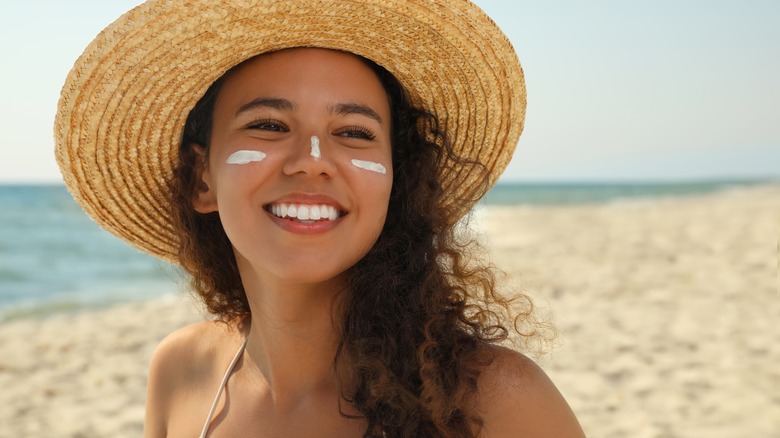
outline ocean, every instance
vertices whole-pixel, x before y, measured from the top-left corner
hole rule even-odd
[[[172,266],[134,249],[95,224],[80,208],[62,185],[0,185],[0,321],[113,304],[134,299],[146,299],[177,291],[176,272]]]
[[[21,318],[43,316],[54,313],[106,306],[121,302],[147,299],[175,293],[182,289],[181,276],[175,267],[136,250],[97,226],[78,206],[62,185],[0,185],[0,322]],[[759,184],[767,181],[713,181],[707,182],[656,184],[535,183],[500,184],[491,190],[483,202],[488,205],[549,205],[615,202],[620,200],[663,196],[685,196]]]

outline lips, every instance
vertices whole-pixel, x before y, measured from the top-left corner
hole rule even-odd
[[[268,204],[265,209],[270,213],[278,218],[285,219],[307,223],[311,223],[319,221],[334,221],[341,217],[346,213],[333,205],[323,204],[289,203],[285,202]]]

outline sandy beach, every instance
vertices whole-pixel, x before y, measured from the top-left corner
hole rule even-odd
[[[778,228],[780,224],[780,186],[765,186],[692,197],[626,201],[601,205],[540,207],[487,207],[477,216],[493,261],[507,273],[510,283],[532,295],[542,314],[552,314],[559,334],[548,353],[537,358],[572,406],[589,437],[657,437],[760,438],[780,437],[780,300],[778,270]],[[136,437],[142,435],[147,363],[156,345],[169,331],[204,318],[189,297],[178,296],[67,315],[57,315],[42,319],[22,319],[0,324],[0,437]]]

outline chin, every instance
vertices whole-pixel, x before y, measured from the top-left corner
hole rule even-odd
[[[285,285],[296,286],[300,286],[309,285],[314,286],[319,285],[326,287],[340,286],[344,284],[346,277],[346,273],[351,265],[347,264],[331,264],[324,261],[308,262],[298,259],[288,261],[284,263],[274,264],[277,266],[268,266],[268,264],[263,264],[254,271],[258,273],[259,278],[262,282],[264,277],[281,287]]]

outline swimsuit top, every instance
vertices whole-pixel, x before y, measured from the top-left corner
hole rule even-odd
[[[215,398],[199,438],[206,438],[208,431],[219,401],[229,378],[235,366],[242,355],[247,345],[248,337],[246,337],[227,369],[221,382]]]

